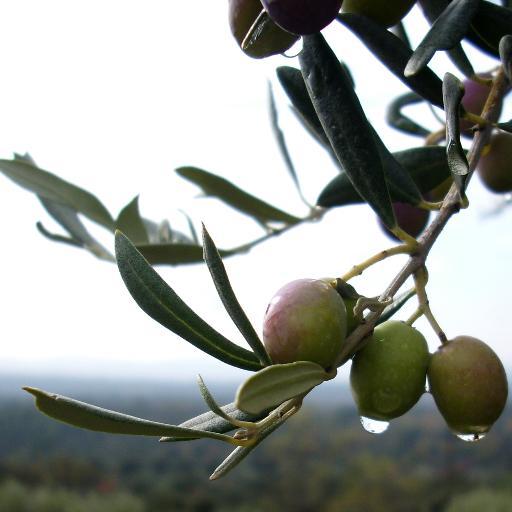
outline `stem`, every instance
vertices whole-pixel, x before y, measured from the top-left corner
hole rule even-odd
[[[421,307],[418,307],[414,313],[410,316],[406,322],[408,325],[412,326],[416,320],[418,320],[424,313]]]
[[[385,300],[394,296],[409,277],[424,266],[429,253],[433,245],[452,216],[460,211],[460,199],[457,187],[453,184],[446,196],[441,209],[433,221],[423,234],[418,240],[418,245],[413,253],[397,275],[393,279],[381,295],[379,300]],[[490,123],[495,122],[499,112],[499,107],[501,100],[508,90],[508,83],[503,68],[500,66],[481,116],[487,123],[486,127],[476,132],[468,156],[470,174],[468,182],[478,162],[481,152],[488,141],[491,133]],[[341,366],[358,348],[364,338],[371,334],[380,315],[380,312],[371,312],[365,319],[364,323],[360,324],[346,339],[335,363],[336,368]]]
[[[430,308],[428,297],[426,291],[426,286],[428,279],[428,274],[425,266],[415,271],[414,278],[419,305],[419,309],[425,317],[426,317],[432,328],[436,333],[442,344],[446,344],[448,340],[444,332],[435,318]]]
[[[229,250],[230,253],[242,253],[250,251],[254,247],[270,239],[278,236],[306,222],[311,222],[321,220],[327,211],[328,210],[315,207],[308,216],[303,218],[298,222],[294,224],[289,224],[279,229],[275,229],[264,235],[250,242],[241,245]]]
[[[346,282],[352,278],[361,274],[370,267],[377,263],[382,261],[390,257],[395,255],[408,253],[410,252],[410,248],[407,244],[403,244],[381,251],[359,264],[353,266],[351,270],[342,276],[341,279]]]

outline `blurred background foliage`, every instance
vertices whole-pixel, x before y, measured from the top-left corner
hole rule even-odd
[[[85,432],[45,418],[34,409],[31,402],[9,394],[0,396],[0,455],[0,512],[167,512],[171,511],[224,512],[296,511],[405,512],[500,512],[510,511],[512,502],[512,412],[510,406],[488,437],[476,445],[460,442],[447,429],[428,394],[411,413],[394,422],[384,435],[372,435],[362,429],[355,408],[348,401],[348,390],[338,383],[314,397],[305,406],[303,412],[259,447],[233,474],[215,483],[208,481],[208,476],[229,449],[214,442],[202,441],[161,445],[152,440]],[[115,404],[132,414],[176,423],[205,409],[194,389],[183,386],[178,394],[172,385],[174,398],[162,393],[133,393],[135,387],[124,384],[115,391],[92,390],[86,381],[73,384],[73,397],[93,400],[107,408]],[[233,390],[221,387],[216,390],[220,400],[228,399]]]

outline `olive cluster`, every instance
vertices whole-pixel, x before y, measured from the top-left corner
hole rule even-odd
[[[442,345],[434,354],[430,354],[425,336],[406,322],[388,320],[377,326],[364,343],[363,347],[353,355],[350,376],[352,394],[362,419],[387,422],[404,414],[414,406],[426,390],[427,380],[432,395],[439,410],[452,431],[463,438],[473,440],[485,435],[504,410],[508,392],[506,373],[499,358],[487,344],[471,336],[459,336]],[[358,318],[354,316],[354,300],[342,297],[330,280],[301,279],[291,282],[280,289],[270,302],[265,315],[263,333],[265,346],[273,363],[288,363],[296,361],[312,361],[328,369],[332,368],[348,334],[358,325]]]

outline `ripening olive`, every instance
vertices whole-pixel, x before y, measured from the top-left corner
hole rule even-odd
[[[416,0],[343,0],[342,12],[352,13],[362,15],[367,17],[379,24],[388,27],[395,25],[408,13],[413,6]]]
[[[398,225],[407,233],[416,238],[423,232],[428,223],[430,215],[430,211],[406,203],[398,202],[393,202],[393,208]],[[384,232],[396,241],[397,239],[379,219],[379,223]]]
[[[490,92],[490,87],[482,83],[469,79],[465,79],[463,83],[465,91],[461,103],[466,111],[477,115],[481,114]],[[472,128],[475,124],[468,120],[461,119],[460,124],[461,135],[472,137],[473,135]],[[484,73],[480,75],[483,78],[493,78],[489,73]],[[501,110],[501,103],[500,105],[500,112]]]
[[[261,0],[261,2],[274,22],[285,30],[294,34],[303,35],[312,34],[320,31],[333,21],[341,8],[342,0]]]
[[[240,47],[251,27],[259,15],[264,10],[260,0],[229,0],[229,7],[228,12],[230,29]],[[283,53],[291,47],[298,39],[298,37],[283,30],[270,20],[265,33],[254,45],[243,51],[252,58],[264,58],[269,56]]]
[[[264,320],[263,333],[264,344],[271,359],[274,363],[288,363],[296,361],[312,361],[326,368],[331,366],[340,350],[346,335],[347,323],[347,315],[345,305],[342,298],[334,288],[323,280],[309,279],[300,279],[291,282],[280,289],[272,299],[267,309]]]
[[[426,374],[430,356],[426,340],[420,332],[406,323],[398,321],[387,321],[376,327],[371,338],[365,346],[354,355],[350,375],[350,381],[353,396],[361,416],[377,420],[388,421],[404,414],[417,402],[425,390]]]
[[[508,387],[506,373],[500,360],[493,350],[485,343],[475,338],[468,336],[458,336],[439,348],[432,356],[428,371],[428,379],[431,393],[439,410],[450,428],[457,434],[482,434],[488,431],[501,414],[507,401]]]
[[[479,161],[477,169],[479,175],[483,183],[489,190],[499,193],[512,191],[512,134],[503,132],[492,134],[489,145],[486,149]]]

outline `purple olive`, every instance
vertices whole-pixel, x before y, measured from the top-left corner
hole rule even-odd
[[[465,110],[473,114],[480,115],[490,92],[490,86],[488,86],[470,79],[465,79],[463,83],[464,84],[465,92],[461,103]],[[469,137],[473,136],[472,128],[475,124],[470,121],[462,119],[460,125],[461,134]],[[492,78],[492,75],[487,73],[480,75],[483,78]],[[501,104],[500,106],[500,112],[501,110]]]
[[[261,0],[261,2],[274,22],[285,30],[294,34],[303,35],[311,34],[320,31],[332,22],[340,11],[342,0]]]
[[[430,215],[429,211],[406,203],[398,202],[393,202],[393,208],[397,221],[398,226],[402,228],[408,234],[416,238],[423,232],[428,223]],[[398,239],[387,229],[383,223],[379,220],[380,225],[387,235],[396,240]]]
[[[503,132],[498,132],[492,136],[487,150],[479,160],[477,171],[484,185],[490,190],[494,192],[501,193],[512,191],[512,134]]]
[[[289,363],[297,361],[312,361],[326,368],[331,366],[340,350],[346,336],[347,324],[347,315],[344,301],[334,287],[322,280],[310,279],[301,279],[290,282],[280,289],[272,299],[265,314],[263,330],[263,341],[271,360],[275,363]]]

